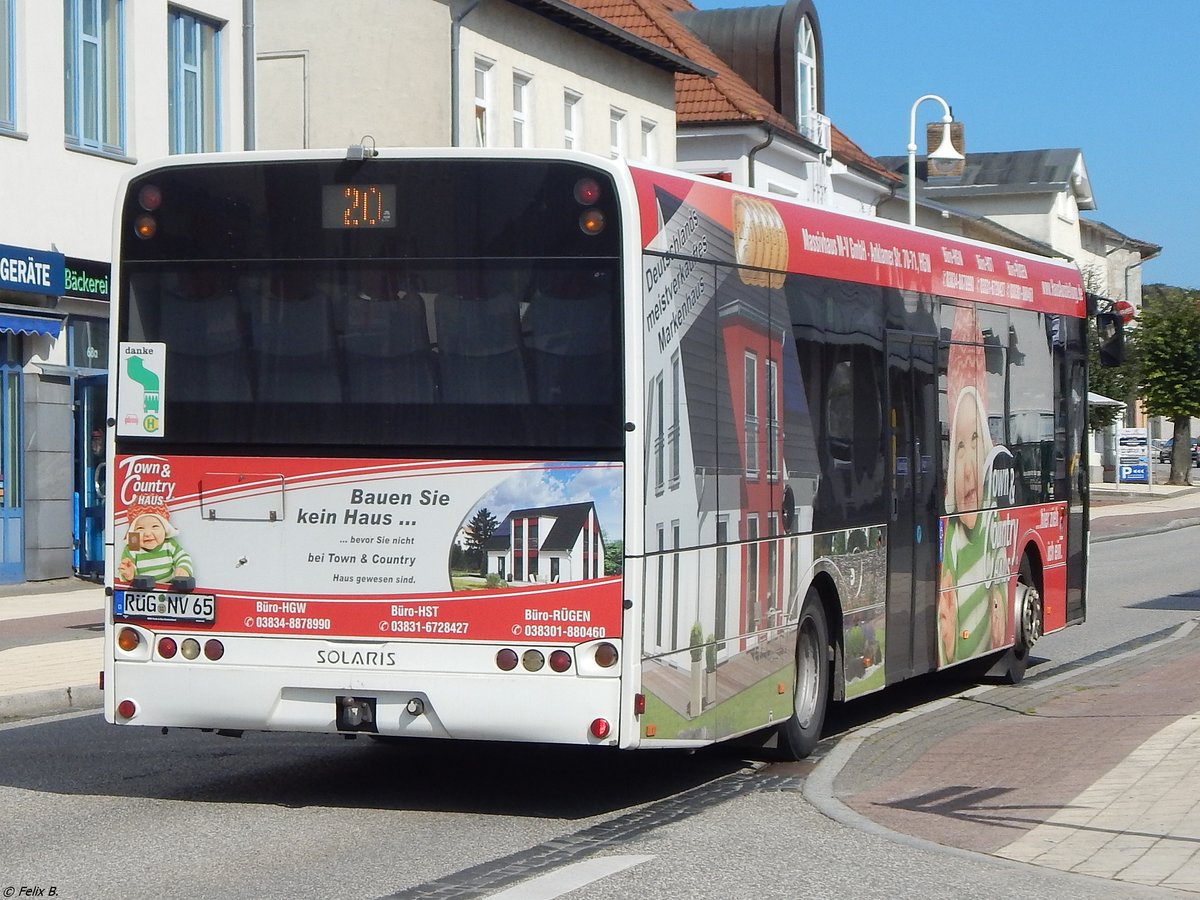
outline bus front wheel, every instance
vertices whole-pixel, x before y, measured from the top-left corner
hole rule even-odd
[[[809,588],[798,620],[795,671],[795,681],[792,716],[779,727],[779,749],[786,758],[796,760],[804,758],[813,752],[821,736],[830,688],[829,636],[825,611],[819,595],[815,589]]]
[[[1015,628],[1014,645],[1002,656],[999,666],[1001,679],[1010,684],[1017,684],[1022,680],[1026,670],[1031,649],[1043,632],[1043,607],[1041,595],[1035,580],[1029,556],[1025,555],[1022,559],[1018,575],[1016,590]]]

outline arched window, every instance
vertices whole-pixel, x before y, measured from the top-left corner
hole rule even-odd
[[[812,23],[808,16],[803,16],[800,20],[797,38],[796,66],[797,94],[797,122],[803,134],[811,115],[819,112],[817,100],[817,86],[818,82],[816,40]]]

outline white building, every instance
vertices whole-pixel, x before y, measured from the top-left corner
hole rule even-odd
[[[103,439],[108,339],[109,272],[116,188],[134,163],[180,151],[242,149],[243,138],[243,0],[196,0],[185,7],[149,0],[0,0],[0,182],[6,215],[0,219],[0,498],[0,582],[10,582],[99,573],[103,523],[94,449]]]
[[[262,148],[345,147],[369,135],[377,146],[467,146],[566,148],[672,166],[675,161],[674,74],[704,70],[681,56],[642,39],[563,0],[403,0],[346,0],[337,6],[337,28],[330,28],[330,5],[320,0],[258,0],[256,13],[258,146]]]

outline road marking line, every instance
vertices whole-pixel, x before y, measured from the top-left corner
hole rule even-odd
[[[551,900],[596,881],[654,859],[654,856],[608,856],[596,857],[572,864],[487,896],[488,900]]]

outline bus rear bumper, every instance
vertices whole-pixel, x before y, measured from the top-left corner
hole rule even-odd
[[[291,670],[283,687],[280,671],[215,668],[209,665],[116,662],[106,698],[106,719],[119,724],[216,729],[378,734],[382,736],[534,742],[614,746],[625,744],[620,739],[620,679],[580,677],[572,674],[436,674],[355,672],[336,683],[325,670],[307,675]],[[593,735],[593,723],[600,718],[609,724],[609,731],[602,739]],[[133,701],[134,715],[125,718],[117,712],[122,701]]]

